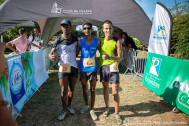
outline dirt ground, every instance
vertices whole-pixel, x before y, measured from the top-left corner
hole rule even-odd
[[[103,97],[103,93],[102,84],[98,81],[96,88],[96,94],[95,111],[98,117],[98,121],[93,121],[89,115],[89,111],[85,114],[81,114],[79,113],[81,109],[84,105],[84,101],[82,95],[82,90],[81,85],[79,79],[78,80],[75,89],[74,97],[72,103],[72,108],[76,111],[76,115],[69,115],[62,121],[58,121],[57,117],[61,114],[62,108],[60,96],[60,88],[57,77],[57,72],[53,70],[49,75],[50,76],[46,83],[42,85],[37,93],[26,103],[21,113],[22,117],[18,117],[16,120],[19,126],[97,126],[112,126],[117,125],[114,118],[113,98],[112,96],[111,85],[110,87],[110,98],[109,96],[110,101],[111,111],[109,116],[105,118],[102,115],[105,105]],[[168,103],[156,95],[152,95],[154,94],[142,84],[142,78],[138,77],[132,83],[133,75],[131,74],[120,74],[120,86],[119,90],[120,98],[120,115],[123,120],[123,126],[132,125],[147,125],[151,126],[158,125],[189,125],[189,116],[182,112],[178,110],[172,111],[173,107]],[[90,96],[90,92],[88,92],[89,98]]]

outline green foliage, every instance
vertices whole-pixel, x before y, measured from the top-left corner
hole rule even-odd
[[[189,17],[189,8],[188,4],[183,4],[188,1],[184,1],[184,2],[175,3],[177,4],[172,8],[170,10],[172,14],[173,24],[172,31],[171,46],[172,44],[171,51],[175,53],[176,55],[178,54],[180,55],[179,58],[184,59],[189,59],[189,21],[188,23]]]
[[[5,76],[8,76],[8,73],[2,73],[2,75],[0,79],[0,86],[3,90],[4,89],[5,96],[7,94],[8,84],[8,78]],[[6,80],[6,78],[7,78],[7,79]]]
[[[25,73],[26,79],[27,77],[28,71],[29,71],[31,75],[32,71],[30,63],[30,59],[32,59],[32,57],[31,53],[24,53],[26,54],[22,54],[22,63]]]
[[[99,30],[99,36],[100,38],[105,37],[105,35],[102,29],[102,27],[100,27]]]
[[[0,0],[0,4],[1,4],[7,0]]]
[[[72,26],[71,33],[73,34],[77,34],[76,27],[77,26]]]
[[[3,34],[3,38],[4,42],[8,42],[14,39],[19,36],[19,33],[18,32],[20,28],[25,28],[28,35],[28,36],[32,34],[33,34],[33,26],[29,26],[19,25],[14,27],[10,29],[9,29],[5,32]],[[40,29],[38,24],[34,22],[34,27],[38,27]]]
[[[147,50],[147,48],[141,41],[136,38],[135,38],[132,36],[130,34],[130,38],[131,36],[133,40],[134,41],[136,46],[138,50]]]

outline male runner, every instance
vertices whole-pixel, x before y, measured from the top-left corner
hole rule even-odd
[[[109,84],[111,84],[112,88],[112,92],[114,97],[115,115],[116,121],[117,119],[118,124],[121,124],[122,122],[118,112],[119,112],[119,95],[118,91],[119,85],[119,76],[118,63],[121,59],[121,41],[116,38],[115,38],[112,36],[113,28],[112,22],[108,20],[107,20],[103,22],[103,31],[106,37],[101,39],[101,43],[100,62],[100,81],[102,82],[104,90],[104,99],[106,107],[105,111],[103,114],[103,116],[108,116],[109,110],[110,112],[109,105]],[[116,50],[118,55],[119,56],[115,56],[115,54],[114,50]]]
[[[55,52],[58,50],[59,55],[60,59],[58,65],[59,63],[59,72],[58,74],[59,82],[61,89],[61,98],[63,107],[63,111],[61,115],[58,118],[58,120],[63,120],[67,114],[67,110],[70,114],[75,114],[75,111],[71,108],[71,104],[73,97],[74,88],[77,80],[78,74],[78,67],[76,59],[76,50],[78,43],[78,39],[72,35],[71,34],[71,30],[72,28],[70,20],[65,19],[61,21],[61,29],[63,33],[63,34],[56,39],[54,43],[53,47],[49,55],[49,58],[53,61],[57,60],[56,59]],[[67,102],[68,99],[68,104]]]
[[[97,48],[101,46],[100,45],[97,38],[92,37],[92,24],[88,22],[86,22],[82,25],[83,27],[83,32],[85,35],[86,36],[82,39],[80,39],[80,41],[78,44],[80,48],[79,48],[81,52],[80,65],[79,70],[80,68],[80,78],[83,90],[83,95],[85,103],[86,104],[80,112],[83,113],[85,113],[89,108],[88,102],[88,98],[87,89],[88,89],[87,85],[87,81],[91,82],[90,83],[91,101],[91,108],[90,113],[91,117],[93,120],[97,120],[97,117],[93,109],[94,108],[95,100],[95,90],[97,78],[97,69],[96,54]]]

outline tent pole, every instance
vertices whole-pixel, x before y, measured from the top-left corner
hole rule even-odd
[[[97,38],[99,38],[99,27],[97,30]]]
[[[1,35],[1,39],[0,39],[2,43],[3,41],[3,35]]]

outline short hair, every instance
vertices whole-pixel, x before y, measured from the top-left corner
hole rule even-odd
[[[26,33],[26,29],[24,28],[20,28],[19,31],[20,36],[21,35],[25,33]]]
[[[113,25],[111,21],[109,20],[105,20],[103,23],[102,27],[105,25],[103,24],[108,24],[112,25],[113,28]]]
[[[122,35],[126,35],[124,36],[128,37],[128,34],[126,32],[122,32]]]
[[[89,25],[92,29],[92,23],[88,22],[84,22],[82,25],[83,28],[84,26],[85,25]]]

